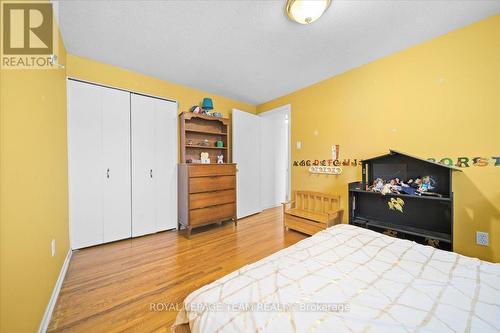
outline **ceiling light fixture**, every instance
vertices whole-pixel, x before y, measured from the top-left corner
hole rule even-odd
[[[325,11],[327,10],[331,3],[331,0],[287,0],[285,9],[287,14],[290,19],[298,23],[303,24],[309,24],[315,21],[322,16]]]

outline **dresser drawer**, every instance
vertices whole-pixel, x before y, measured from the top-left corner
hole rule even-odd
[[[189,179],[189,193],[195,193],[220,190],[233,189],[236,187],[236,180],[235,176],[211,176],[207,177],[198,177]]]
[[[189,198],[190,209],[195,209],[207,207],[217,205],[230,203],[234,203],[236,200],[236,192],[233,188],[232,190],[225,190],[212,192],[196,193],[190,195]]]
[[[210,222],[215,221],[229,219],[235,217],[236,205],[235,203],[229,203],[231,204],[226,204],[204,208],[190,210],[190,224],[193,226]]]
[[[202,165],[204,164],[199,164],[195,165],[188,165],[189,171],[189,177],[217,176],[224,175],[235,175],[236,171],[236,165],[232,164],[210,164]]]

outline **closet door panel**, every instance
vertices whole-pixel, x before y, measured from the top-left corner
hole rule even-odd
[[[103,168],[102,172],[107,175],[104,179],[103,194],[103,231],[104,242],[108,242],[131,237],[131,193],[130,152],[130,93],[114,89],[101,88],[102,114],[102,126],[103,130],[102,139],[103,161]]]
[[[156,146],[155,155],[155,171],[156,176],[155,180],[156,206],[156,231],[160,231],[177,228],[177,163],[178,153],[177,149],[178,145],[177,119],[177,103],[158,99],[154,99],[156,120],[155,123],[156,128],[155,133]]]
[[[101,158],[101,138],[102,134],[101,121],[101,110],[100,87],[73,81],[68,81],[68,128],[69,174],[69,202],[71,247],[75,249],[103,243],[103,205],[102,188],[105,175]]]
[[[131,128],[132,150],[132,236],[139,236],[150,233],[156,232],[155,213],[155,192],[154,177],[156,176],[155,161],[155,111],[154,99],[149,98],[141,95],[131,94]]]

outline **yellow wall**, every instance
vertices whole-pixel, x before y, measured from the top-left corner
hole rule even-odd
[[[331,158],[330,147],[335,144],[340,144],[340,157],[363,159],[386,153],[392,148],[424,157],[483,157],[500,156],[500,14],[355,69],[269,102],[258,106],[256,112],[262,112],[286,104],[292,104],[292,160]],[[500,166],[466,167],[463,173],[457,173],[454,179],[455,205],[455,250],[460,253],[496,262],[500,262]],[[292,189],[308,189],[341,193],[345,208],[347,193],[347,182],[361,180],[360,168],[345,167],[342,176],[327,176],[309,175],[306,167],[292,167]],[[490,247],[484,247],[475,245],[475,230],[490,232]],[[302,150],[295,150],[295,141],[302,141]]]
[[[0,333],[14,333],[35,332],[39,326],[69,248],[68,226],[66,112],[66,74],[64,69],[52,70],[0,70],[0,254]],[[64,63],[67,54],[59,37],[59,63]],[[51,239],[56,239],[56,257],[51,256]]]

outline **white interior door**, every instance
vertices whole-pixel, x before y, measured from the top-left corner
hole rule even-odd
[[[69,211],[71,248],[76,249],[102,243],[103,239],[103,201],[102,190],[104,178],[106,174],[102,162],[101,141],[102,129],[100,87],[75,81],[68,80],[67,84],[68,98],[68,141],[69,183]]]
[[[261,211],[261,187],[260,136],[260,117],[237,109],[233,109],[232,116],[232,138],[233,162],[237,164],[238,171],[237,174],[237,217],[241,218]]]
[[[103,195],[103,238],[104,242],[108,242],[131,237],[131,183],[130,160],[130,93],[125,91],[101,87],[102,119],[102,151],[103,167],[106,171],[106,178],[104,178]]]
[[[132,236],[139,236],[165,230],[176,228],[177,224],[177,147],[178,143],[177,120],[177,103],[143,95],[131,94],[132,160]]]
[[[177,228],[177,170],[178,148],[178,132],[177,103],[160,99],[154,99],[155,107],[155,124],[156,128],[155,133],[156,148],[155,153],[155,167],[153,177],[155,181],[156,217],[156,231],[160,231]]]
[[[265,209],[278,206],[287,199],[288,188],[289,154],[289,106],[285,106],[266,112],[259,114],[261,121],[261,199],[262,209]]]
[[[155,149],[156,141],[155,132],[156,128],[155,123],[155,106],[154,99],[146,97],[141,95],[131,94],[131,115],[132,165],[132,236],[134,237],[156,232],[155,217],[155,186],[154,181]]]

